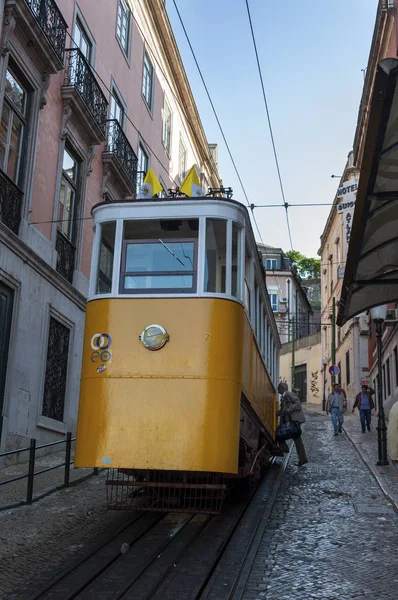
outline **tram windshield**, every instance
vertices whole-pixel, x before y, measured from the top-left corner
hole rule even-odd
[[[121,268],[120,293],[161,293],[168,291],[179,293],[195,292],[196,288],[197,254],[197,244],[199,224],[198,218],[191,220],[175,220],[125,221],[124,230]]]

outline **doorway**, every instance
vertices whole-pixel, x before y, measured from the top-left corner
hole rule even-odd
[[[307,365],[306,364],[295,367],[295,389],[302,403],[307,401]]]
[[[4,396],[7,371],[11,325],[13,309],[14,295],[14,291],[10,288],[1,282],[0,283],[0,441],[1,438],[3,418]]]

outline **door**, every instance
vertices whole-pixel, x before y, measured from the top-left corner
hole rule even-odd
[[[299,397],[302,403],[307,401],[307,364],[295,367],[295,390]]]
[[[9,346],[14,295],[13,290],[0,282],[0,437],[1,439],[4,401],[4,394],[7,370]]]

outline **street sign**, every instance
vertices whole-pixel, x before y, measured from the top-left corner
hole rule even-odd
[[[337,376],[340,372],[340,370],[338,366],[336,365],[332,365],[329,369],[329,373],[333,376]]]
[[[363,377],[360,380],[361,386],[366,386],[364,385],[368,386],[369,384],[369,382],[367,378]]]

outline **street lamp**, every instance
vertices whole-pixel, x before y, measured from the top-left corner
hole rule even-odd
[[[370,309],[371,317],[376,326],[378,366],[378,424],[377,428],[378,436],[378,457],[377,466],[384,466],[389,464],[387,456],[387,430],[385,420],[383,401],[382,365],[382,326],[386,317],[387,309],[387,305],[382,305]]]
[[[326,390],[325,392],[326,384],[326,367],[328,362],[326,358],[322,358],[323,372],[323,393],[322,408],[324,412],[326,409]]]

